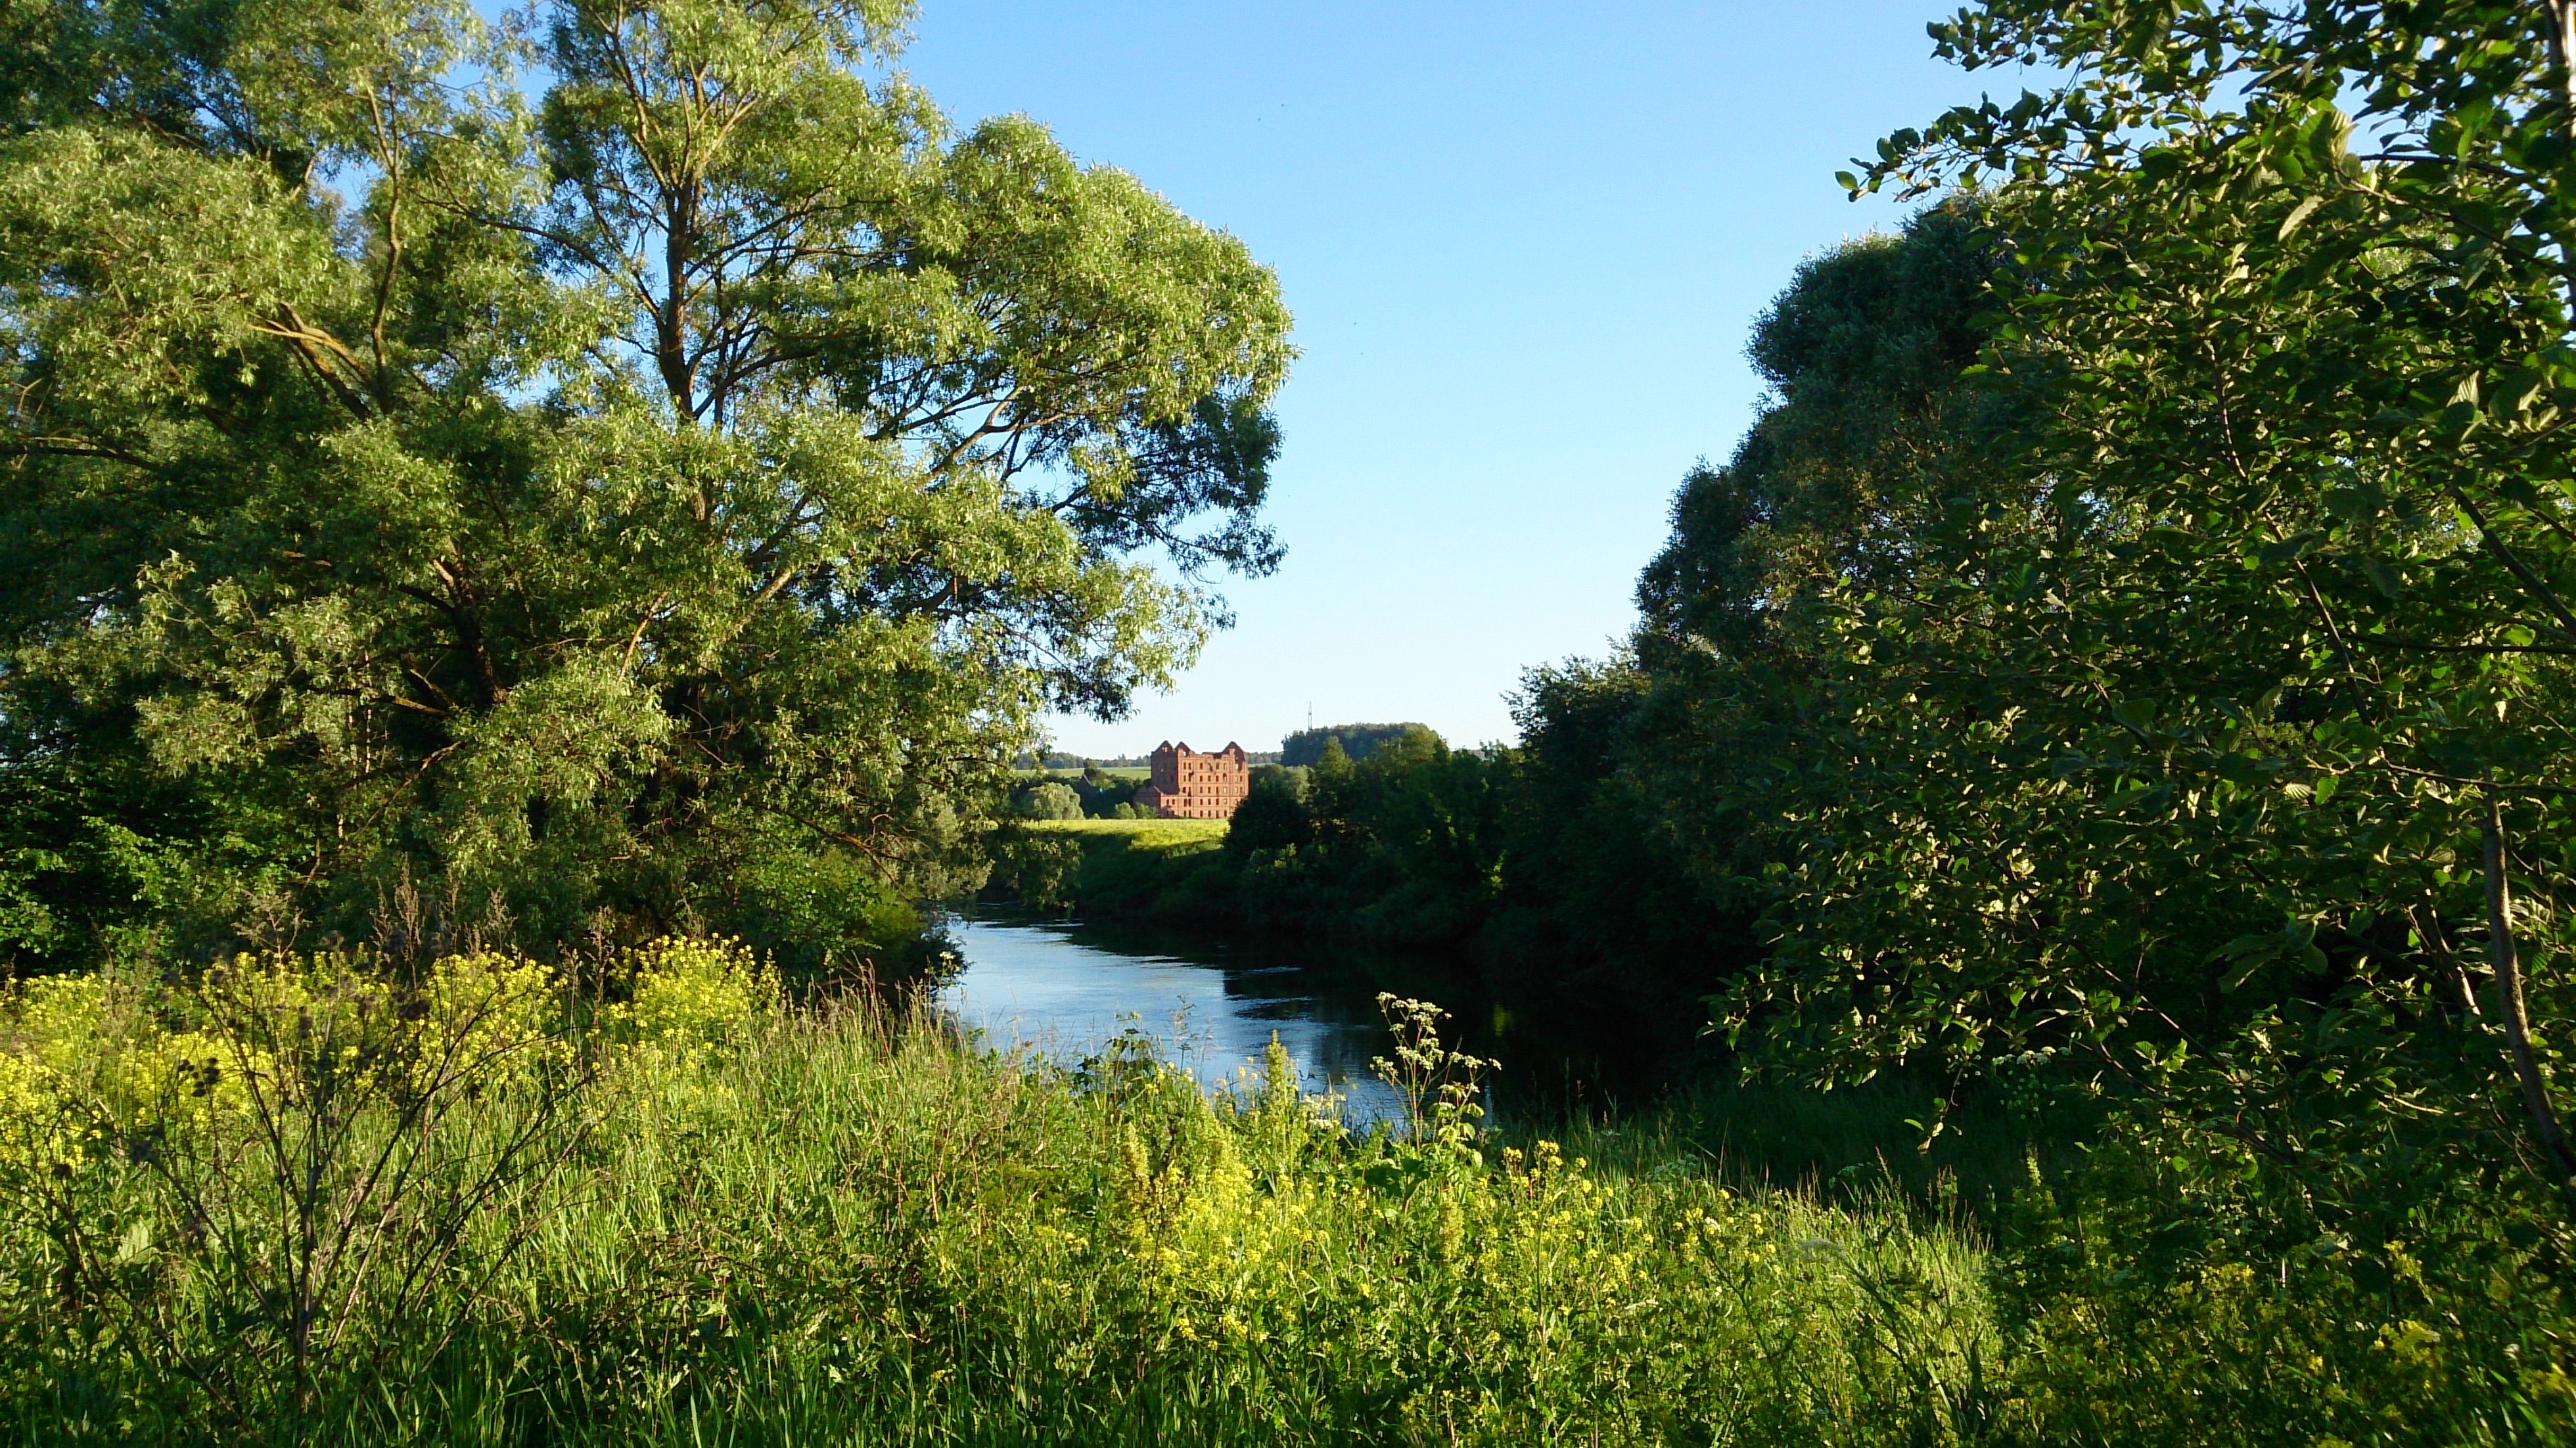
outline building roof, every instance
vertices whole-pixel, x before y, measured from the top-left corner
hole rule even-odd
[[[1231,741],[1221,750],[1210,752],[1194,750],[1184,742],[1178,743],[1166,740],[1153,751],[1156,756],[1169,752],[1176,756],[1188,756],[1202,758],[1214,758],[1227,756],[1244,757],[1247,753],[1238,742]]]

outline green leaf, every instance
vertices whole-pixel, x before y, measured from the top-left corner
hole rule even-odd
[[[2394,566],[2384,557],[2376,553],[2359,554],[2359,563],[2373,588],[2391,601],[2401,597],[2402,582]]]

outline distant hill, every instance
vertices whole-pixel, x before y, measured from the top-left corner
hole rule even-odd
[[[1320,760],[1327,740],[1339,736],[1345,753],[1354,761],[1365,758],[1383,744],[1418,733],[1437,741],[1437,734],[1419,722],[1341,724],[1307,729],[1293,733],[1284,740],[1277,762],[1290,766],[1311,766]]]

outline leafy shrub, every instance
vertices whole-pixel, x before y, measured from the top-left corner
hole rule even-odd
[[[449,1330],[505,1251],[477,1226],[547,1177],[581,1133],[569,1117],[588,1070],[554,972],[524,960],[487,955],[448,958],[408,985],[362,956],[239,957],[183,991],[154,995],[99,979],[39,981],[8,1000],[8,1114],[0,1172],[22,1241],[0,1282],[12,1385],[22,1395],[111,1391],[120,1420],[171,1413],[201,1434],[305,1417],[358,1382],[420,1368],[419,1346]]]
[[[1075,883],[1084,858],[1085,842],[1078,838],[1054,833],[1014,829],[996,832],[989,848],[994,862],[982,893],[984,898],[1046,912],[1061,912],[1071,908],[1075,893]]]
[[[1256,850],[1274,850],[1306,844],[1311,837],[1312,824],[1301,791],[1285,770],[1267,770],[1254,774],[1246,797],[1239,803],[1230,821],[1225,848],[1238,859]]]
[[[1049,780],[1038,783],[1019,792],[1015,801],[1018,813],[1025,818],[1041,820],[1066,820],[1084,818],[1083,801],[1074,788],[1059,781]]]
[[[2576,1382],[2566,1371],[2576,1339],[2563,1289],[2566,1240],[2553,1224],[2498,1212],[2496,1200],[2392,1199],[2387,1231],[2374,1241],[2320,1219],[2313,1203],[2277,1189],[2243,1147],[2214,1147],[2200,1134],[2114,1121],[2081,1163],[2024,1187],[2001,1222],[2011,1248],[1996,1277],[2022,1338],[2012,1369],[2017,1437],[2029,1442],[2132,1445],[2390,1443],[2490,1444],[2576,1441]]]
[[[605,1018],[610,1040],[631,1054],[635,1069],[649,1073],[693,1070],[715,1053],[734,1047],[771,1018],[782,998],[776,973],[737,941],[669,938],[627,953],[621,962],[629,998],[607,1008]]]

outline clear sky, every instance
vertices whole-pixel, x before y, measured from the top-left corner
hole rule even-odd
[[[1267,750],[1306,722],[1422,720],[1459,745],[1514,738],[1506,697],[1529,666],[1607,651],[1630,624],[1635,575],[1662,541],[1672,490],[1696,458],[1724,459],[1749,422],[1760,387],[1743,355],[1748,326],[1805,257],[1898,218],[1891,202],[1848,202],[1831,177],[1890,130],[1927,123],[1949,104],[2019,91],[2018,76],[1962,73],[1932,60],[1924,23],[1956,7],[1933,0],[1712,1],[1588,6],[1438,3],[925,0],[904,68],[962,122],[1016,110],[1046,123],[1081,160],[1126,168],[1200,221],[1232,232],[1278,272],[1303,354],[1276,406],[1285,432],[1270,514],[1289,550],[1275,577],[1224,585],[1238,619],[1179,685],[1118,723],[1057,719],[1057,746],[1092,756],[1140,752],[1166,738]]]

